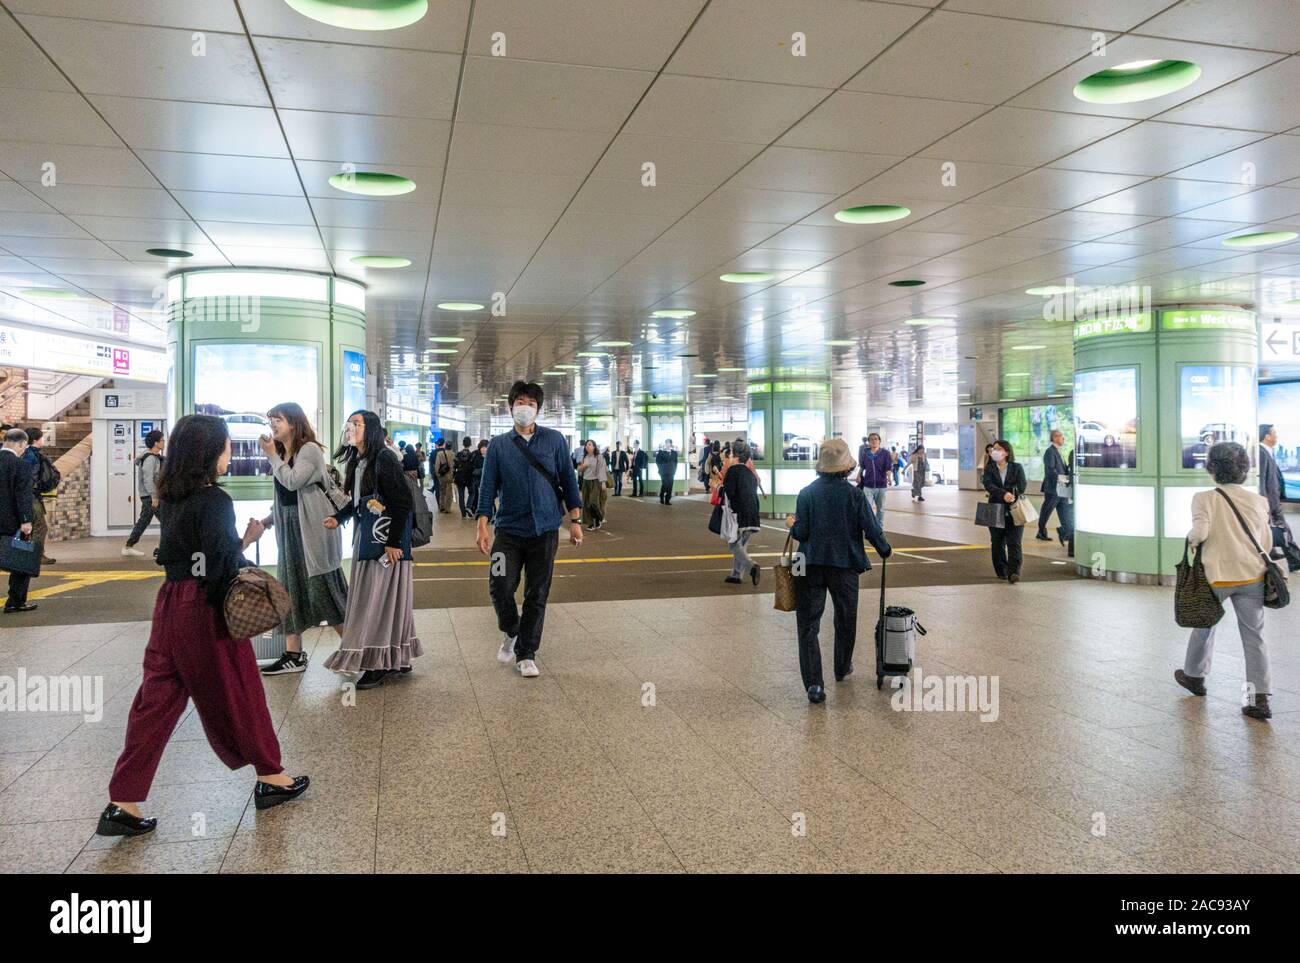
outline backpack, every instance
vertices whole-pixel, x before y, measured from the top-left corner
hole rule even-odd
[[[55,491],[61,482],[61,474],[48,457],[38,451],[39,464],[36,475],[34,488],[37,494],[43,494]]]
[[[441,456],[447,453],[445,448],[443,449],[438,449],[435,455],[435,463],[437,466],[437,474],[439,478],[444,478],[452,471],[451,466],[447,463],[447,459]]]
[[[468,485],[472,479],[472,454],[468,451],[463,449],[455,454],[453,474],[455,483],[459,485]]]

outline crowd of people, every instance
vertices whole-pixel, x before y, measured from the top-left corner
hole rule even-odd
[[[180,418],[168,439],[152,431],[135,466],[141,506],[123,555],[141,556],[135,545],[155,517],[162,528],[156,559],[166,577],[157,597],[143,670],[98,831],[107,835],[139,835],[156,827],[141,811],[161,757],[187,701],[193,702],[214,751],[231,768],[254,766],[256,807],[277,806],[304,793],[311,779],[286,773],[259,676],[301,672],[307,667],[303,632],[329,626],[340,642],[323,664],[365,691],[410,671],[423,650],[414,625],[412,533],[427,462],[430,495],[449,513],[453,488],[462,516],[476,519],[476,547],[490,559],[488,592],[502,637],[496,658],[535,679],[559,537],[566,524],[570,544],[581,547],[585,532],[603,528],[608,495],[620,496],[624,475],[638,498],[649,459],[638,443],[602,450],[590,439],[574,454],[562,433],[536,423],[545,399],[541,385],[519,381],[508,394],[514,429],[452,453],[440,438],[426,456],[421,444],[393,443],[376,412],[351,412],[339,448],[328,452],[299,405],[288,401],[268,411],[269,434],[260,439],[274,488],[271,512],[237,527],[233,500],[217,482],[229,467],[232,443],[224,420],[201,413]],[[860,574],[872,568],[864,547],[869,543],[883,561],[893,553],[883,528],[883,495],[905,462],[912,473],[913,497],[921,500],[928,466],[922,444],[903,459],[871,433],[855,457],[841,438],[826,439],[818,449],[814,480],[801,490],[786,523],[803,562],[795,582],[796,637],[802,683],[811,704],[826,700],[818,633],[829,593],[834,615],[834,679],[852,675]],[[1216,489],[1195,495],[1188,544],[1205,552],[1205,573],[1218,600],[1231,600],[1237,612],[1252,697],[1242,712],[1260,721],[1271,717],[1269,657],[1262,630],[1267,571],[1294,542],[1281,511],[1282,477],[1271,454],[1278,432],[1261,425],[1260,495],[1244,489],[1251,458],[1239,443],[1213,445],[1206,461]],[[760,528],[762,484],[750,444],[704,439],[697,470],[715,508],[709,527],[726,541],[733,558],[725,583],[760,582],[762,572],[746,548]],[[279,627],[286,651],[260,671],[247,640],[232,638],[222,613],[226,592],[249,562],[244,551],[271,528],[289,608]],[[1021,577],[1028,478],[1009,441],[1000,438],[987,446],[981,474],[995,575],[1014,585]],[[43,556],[40,497],[53,491],[39,429],[6,428],[0,453],[0,533],[30,541]],[[1056,430],[1043,456],[1042,509],[1036,516],[1040,540],[1053,513],[1059,518],[1058,538],[1073,551],[1074,453],[1064,454],[1064,435]],[[1193,629],[1176,682],[1197,696],[1205,696],[1216,630]],[[664,503],[669,503],[679,455],[667,440],[655,452]],[[27,611],[28,574],[11,570],[5,612]],[[353,522],[352,568],[345,578],[340,524]],[[514,596],[523,580],[522,609]]]

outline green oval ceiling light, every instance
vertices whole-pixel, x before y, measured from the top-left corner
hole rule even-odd
[[[464,312],[481,310],[485,307],[482,303],[469,302],[443,302],[436,305],[441,310]]]
[[[1047,346],[1038,344],[1029,344],[1027,345],[1020,345],[1012,346],[1012,350],[1019,351],[1033,351],[1044,350]]]
[[[622,340],[608,340],[606,341],[595,342],[597,347],[615,348],[630,347],[633,342]]]
[[[829,340],[824,342],[827,346],[836,347],[847,347],[854,346],[858,343],[853,340]]]
[[[380,269],[396,269],[408,267],[412,262],[407,258],[395,256],[369,255],[359,255],[351,258],[351,263],[357,266]]]
[[[79,293],[62,289],[46,288],[25,288],[16,289],[16,293],[28,297],[52,300],[77,300],[83,296]]]
[[[463,337],[451,336],[431,336],[428,340],[433,343],[445,343],[452,344],[461,343],[465,340]]]
[[[459,353],[457,348],[434,348],[432,349],[426,349],[426,353],[433,354],[452,354]]]
[[[284,0],[292,9],[309,18],[328,25],[346,29],[365,30],[390,30],[408,26],[421,20],[428,12],[428,0]]]
[[[917,279],[904,279],[900,280],[889,282],[889,286],[900,287],[912,287],[924,285],[927,282]]]
[[[152,256],[169,259],[180,259],[189,258],[193,256],[192,252],[183,249],[161,248],[148,248],[145,252]]]
[[[681,309],[663,309],[652,312],[652,316],[658,318],[686,319],[695,316],[696,312],[691,310]]]
[[[376,197],[387,197],[403,195],[414,191],[418,185],[412,180],[402,176],[379,172],[363,171],[347,171],[333,174],[329,179],[330,185],[339,190],[353,194]]]
[[[716,370],[721,373],[730,373],[739,372],[745,369],[738,367],[721,367]]]
[[[1053,285],[1030,288],[1025,290],[1026,294],[1045,297],[1061,295],[1067,292],[1069,288],[1065,286]]]
[[[915,326],[928,326],[942,323],[950,319],[934,317],[915,317],[904,320],[904,325]]]
[[[901,219],[910,215],[910,209],[899,205],[865,205],[852,207],[836,212],[834,216],[837,221],[852,224],[870,224],[885,223]]]
[[[1141,60],[1131,62],[1092,74],[1075,85],[1073,93],[1076,98],[1089,103],[1102,104],[1122,104],[1148,100],[1171,94],[1192,84],[1200,77],[1202,71],[1200,65],[1184,60]]]
[[[768,272],[750,271],[748,272],[733,272],[720,275],[719,279],[724,282],[736,284],[757,283],[768,281],[773,279],[774,275]]]
[[[1224,246],[1233,247],[1256,247],[1284,243],[1294,240],[1299,236],[1297,232],[1287,231],[1271,231],[1244,234],[1227,238],[1222,242]]]
[[[545,376],[556,376],[560,377],[567,376],[568,373],[565,371],[544,371],[541,373]]]

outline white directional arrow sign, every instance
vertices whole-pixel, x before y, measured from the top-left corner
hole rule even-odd
[[[1261,362],[1281,362],[1300,361],[1300,326],[1272,323],[1263,323],[1261,327],[1260,354]]]

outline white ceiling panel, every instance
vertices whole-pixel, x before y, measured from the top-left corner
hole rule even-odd
[[[1204,128],[1147,120],[1053,162],[1053,167],[1080,170],[1151,176],[1161,176],[1184,165],[1186,161],[1206,159],[1235,149],[1260,138],[1257,132]]]
[[[1003,17],[1118,31],[1128,30],[1170,5],[1171,0],[1073,0],[949,0],[945,9]]]
[[[6,6],[15,13],[25,13],[99,21],[151,25],[232,32],[241,32],[242,28],[234,3],[227,0],[107,0],[6,0]],[[244,8],[249,6],[248,0],[243,0]]]
[[[870,181],[864,188],[880,197],[909,197],[952,204],[979,195],[1028,171],[1025,167],[985,164],[967,161],[952,163],[930,158],[910,158]]]
[[[259,107],[101,96],[89,98],[129,147],[138,150],[184,151],[276,157],[288,156],[273,110]]]
[[[1093,240],[1134,228],[1151,221],[1152,217],[1123,213],[1091,212],[1071,210],[1059,213],[1016,229],[1012,233],[1019,237],[1029,237],[1059,239],[1081,242]]]
[[[498,211],[505,209],[546,212],[553,218],[558,216],[575,195],[582,183],[579,176],[483,170],[452,170],[447,173],[441,204],[459,207]]]
[[[302,189],[293,162],[286,158],[256,157],[162,151],[139,151],[139,158],[163,186],[174,191],[196,190],[229,193],[242,193],[254,188],[261,194],[301,195]]]
[[[166,191],[158,189],[123,188],[68,184],[43,189],[38,183],[27,185],[51,206],[65,214],[74,215],[78,214],[123,217],[139,216],[165,219],[186,217],[186,213]]]
[[[1083,205],[1080,210],[1087,211],[1158,216],[1171,216],[1192,210],[1245,193],[1251,189],[1243,185],[1160,178],[1109,195]]]
[[[197,37],[189,30],[109,23],[93,23],[68,18],[24,16],[19,19],[51,57],[61,65],[73,83],[82,93],[262,106],[270,105],[246,36],[205,31]],[[101,56],[104,49],[113,50],[113,57]]]
[[[826,95],[825,90],[703,78],[666,75],[657,80],[626,125],[629,133],[768,144],[792,125]]]
[[[1294,0],[1233,0],[1229,9],[1219,0],[1184,0],[1144,23],[1141,28],[1143,34],[1207,43],[1223,44],[1289,53],[1300,50],[1300,19]]]
[[[782,146],[818,148],[884,154],[913,153],[969,122],[988,109],[979,105],[847,91],[838,91],[779,141]]]
[[[318,160],[355,164],[360,170],[374,164],[397,164],[442,167],[450,126],[449,122],[425,119],[304,111],[281,110],[279,115],[296,160]]]
[[[121,140],[79,94],[36,90],[29,90],[17,95],[7,91],[0,98],[0,136],[7,140],[17,139],[15,135],[21,133],[21,139],[32,142],[55,145],[122,147]]]
[[[750,0],[713,0],[666,69],[671,74],[826,88],[838,88],[924,16],[924,9],[856,0],[784,0],[778,3],[755,3]],[[805,53],[797,56],[794,34],[802,33]]]
[[[461,61],[460,55],[424,51],[392,49],[353,44],[332,44],[278,39],[258,38],[255,45],[277,108],[451,120]],[[341,62],[347,64],[348,82],[342,85],[336,82]]]
[[[107,242],[123,241],[144,243],[148,247],[186,248],[192,245],[209,243],[209,239],[192,220],[172,219],[159,219],[90,215],[74,215],[71,219],[96,237]]]
[[[491,170],[584,175],[590,171],[610,142],[608,133],[597,131],[570,131],[469,123],[458,120],[455,126],[448,167],[457,170]]]
[[[51,190],[50,188],[43,188],[39,185],[24,185],[16,182],[0,180],[0,212],[16,212],[46,214],[51,213],[51,207],[41,196],[41,192]]]
[[[118,255],[100,241],[88,238],[75,238],[28,236],[15,236],[0,234],[0,248],[11,254],[26,258],[57,257],[96,259],[120,259]],[[7,230],[7,224],[0,222],[0,231]]]
[[[72,87],[49,58],[39,48],[15,20],[0,14],[0,88],[33,89],[68,92]],[[12,90],[6,90],[5,97],[15,96]]]
[[[1244,222],[1268,222],[1290,218],[1300,212],[1300,190],[1283,187],[1268,187],[1209,204],[1186,212],[1183,216],[1189,218]]]
[[[1013,107],[999,107],[925,149],[922,156],[958,161],[971,160],[1009,164],[1042,165],[1129,126],[1131,121],[1113,118],[1073,115],[1041,110],[1026,110]]]
[[[1300,57],[1292,56],[1215,90],[1164,114],[1161,118],[1182,123],[1280,133],[1300,125],[1300,107],[1293,94],[1300,85]],[[1293,16],[1300,23],[1300,9],[1293,8]]]
[[[574,212],[625,213],[652,216],[659,214],[677,219],[699,205],[701,214],[710,203],[704,200],[711,188],[702,184],[683,183],[679,184],[665,183],[650,187],[642,186],[638,181],[614,180],[593,177],[586,182],[574,198],[569,209]]]
[[[977,199],[977,203],[1042,208],[1052,205],[1062,208],[1070,208],[1141,183],[1143,176],[1040,168],[983,193]]]
[[[191,217],[199,221],[216,220],[269,224],[298,225],[309,225],[313,223],[311,209],[303,197],[244,193],[234,194],[194,191],[177,191],[174,195]]]
[[[645,164],[653,164],[654,179],[657,184],[672,185],[688,184],[717,186],[737,172],[763,149],[765,144],[700,140],[628,133],[624,132],[615,138],[592,173],[597,178],[624,180],[640,183],[646,176]],[[782,189],[799,190],[794,184],[786,184]]]
[[[473,123],[530,126],[564,130],[617,131],[654,77],[650,72],[582,66],[517,61],[491,57],[469,57],[466,64],[458,118]]]
[[[378,198],[356,199],[338,199],[314,198],[311,202],[311,209],[317,223],[323,227],[343,227],[428,232],[431,238],[437,209],[435,204],[404,202],[400,200]]]
[[[1051,210],[1022,207],[1008,207],[979,203],[967,203],[950,207],[927,218],[918,227],[922,231],[985,236],[1009,231],[1054,214]]]
[[[1247,186],[1276,184],[1300,176],[1300,136],[1280,135],[1263,139],[1213,158],[1178,169],[1170,175],[1174,177],[1242,184]]]
[[[224,249],[228,246],[255,247],[320,248],[320,234],[314,226],[302,225],[286,225],[208,221],[200,221],[200,226],[213,242]]]
[[[0,235],[16,237],[88,238],[89,234],[64,215],[53,213],[0,212]]]
[[[128,150],[121,148],[60,146],[20,141],[0,141],[0,170],[18,181],[40,181],[50,172],[55,185],[97,185],[117,187],[156,188],[159,184],[147,168]]]

